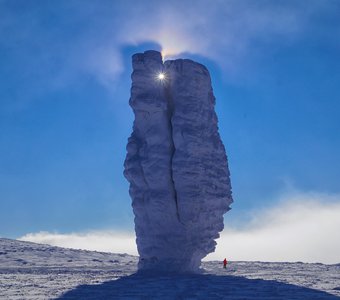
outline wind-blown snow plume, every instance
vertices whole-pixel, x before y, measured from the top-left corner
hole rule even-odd
[[[124,173],[130,184],[130,191],[135,218],[135,227],[137,238],[137,245],[140,256],[139,268],[183,272],[198,270],[202,258],[215,249],[215,241],[223,227],[223,214],[228,211],[232,201],[228,167],[225,150],[218,133],[217,118],[214,109],[215,102],[208,70],[202,65],[192,61],[179,59],[163,63],[161,55],[158,51],[147,51],[143,54],[134,54],[133,59],[132,86],[130,103],[135,115],[133,132],[128,142]],[[165,74],[162,80],[156,77],[160,73]]]

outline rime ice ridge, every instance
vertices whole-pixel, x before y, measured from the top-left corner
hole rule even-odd
[[[217,119],[214,109],[215,101],[212,90],[209,72],[204,66],[193,61],[180,59],[171,61],[167,61],[163,64],[161,54],[156,51],[147,51],[142,54],[134,54],[130,104],[135,114],[132,136],[128,140],[124,174],[130,183],[130,192],[135,219],[135,226],[138,250],[140,255],[139,269],[175,272],[196,272],[201,264],[201,259],[214,250],[219,233],[223,228],[223,214],[228,211],[232,201],[228,165],[224,147],[218,134]],[[165,72],[165,81],[160,81],[156,76],[161,72]]]

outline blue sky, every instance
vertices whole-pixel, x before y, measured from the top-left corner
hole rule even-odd
[[[48,1],[0,0],[0,236],[13,238],[40,231],[65,233],[98,230],[133,231],[133,218],[128,191],[128,184],[122,174],[126,143],[132,127],[133,115],[128,103],[131,80],[131,54],[151,49],[163,51],[165,58],[190,58],[205,64],[211,72],[221,137],[226,147],[230,166],[234,200],[233,209],[226,215],[226,225],[240,228],[249,224],[254,212],[279,205],[284,194],[323,195],[318,201],[325,205],[340,203],[340,136],[340,89],[340,3],[334,0],[288,1],[96,1]]]

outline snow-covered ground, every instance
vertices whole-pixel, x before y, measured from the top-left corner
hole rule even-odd
[[[204,262],[202,275],[147,275],[135,274],[136,270],[137,258],[126,254],[117,254],[69,249],[7,239],[0,239],[0,299],[125,299],[259,299],[340,299],[340,264],[332,265],[296,263],[236,262],[229,262],[227,269],[223,269],[220,262]]]

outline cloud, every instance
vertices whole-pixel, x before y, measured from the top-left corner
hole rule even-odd
[[[256,2],[247,0],[208,1],[203,0],[199,1],[160,1],[154,2],[150,5],[143,5],[133,4],[134,10],[128,5],[130,12],[129,19],[122,22],[117,37],[117,43],[137,45],[147,41],[152,41],[161,45],[166,59],[188,54],[194,54],[206,57],[217,63],[226,74],[240,72],[245,61],[253,59],[257,55],[261,55],[264,49],[259,46],[264,44],[266,49],[275,49],[274,45],[280,45],[290,43],[300,37],[310,26],[315,14],[321,14],[330,11],[330,4],[323,4],[318,1],[310,1],[308,6],[294,1],[277,2],[263,1]]]
[[[17,79],[23,87],[15,90],[26,95],[28,90],[35,94],[45,88],[59,89],[71,83],[83,74],[91,75],[106,87],[111,87],[126,67],[123,62],[123,48],[130,46],[136,46],[149,42],[160,44],[166,57],[175,57],[184,53],[202,55],[216,62],[227,74],[241,71],[244,62],[264,52],[258,48],[260,44],[266,44],[268,49],[274,49],[273,44],[290,42],[298,38],[312,23],[314,15],[332,11],[333,1],[326,2],[311,0],[307,4],[295,1],[258,1],[244,0],[208,1],[204,0],[194,1],[103,1],[98,2],[90,1],[60,1],[56,3],[45,2],[38,5],[24,5],[19,9],[9,1],[4,1],[0,6],[0,46],[10,51],[8,73],[14,68],[20,75]]]
[[[70,234],[53,233],[43,231],[36,233],[30,233],[23,236],[18,239],[19,240],[45,244],[62,247],[86,250],[107,252],[120,253],[127,253],[133,255],[137,255],[137,251],[134,234],[125,232],[107,231],[93,231],[85,233],[68,233]]]
[[[340,241],[338,232],[340,227],[340,196],[336,195],[331,196],[322,194],[311,194],[296,194],[284,197],[280,200],[280,204],[274,207],[254,213],[252,219],[245,228],[241,229],[231,228],[226,228],[219,239],[215,253],[209,255],[207,259],[221,259],[228,256],[230,260],[287,261],[317,262],[328,263],[340,263]]]
[[[226,257],[231,260],[237,261],[241,260],[252,261],[287,261],[318,262],[331,264],[340,262],[340,241],[338,232],[340,227],[340,196],[310,193],[296,193],[289,196],[285,196],[280,199],[280,204],[254,213],[252,218],[244,228],[226,228],[217,242],[216,252],[209,255],[205,260],[220,260]],[[137,254],[135,242],[135,237],[133,233],[105,231],[95,231],[87,233],[79,233],[63,234],[43,232],[27,234],[19,239],[22,240],[72,248],[122,253]]]
[[[284,37],[289,37],[300,32],[304,27],[306,22],[310,16],[310,5],[308,10],[297,5],[270,4],[270,2],[263,2],[257,5],[250,1],[217,1],[212,5],[210,1],[181,2],[173,3],[165,2],[157,5],[149,16],[147,10],[139,12],[133,20],[124,24],[120,36],[122,41],[135,42],[140,42],[151,39],[157,42],[164,48],[164,52],[169,55],[176,55],[185,52],[200,54],[222,62],[233,58],[229,56],[243,55],[251,42],[257,39],[269,39],[275,36]],[[147,20],[142,21],[147,14]]]

